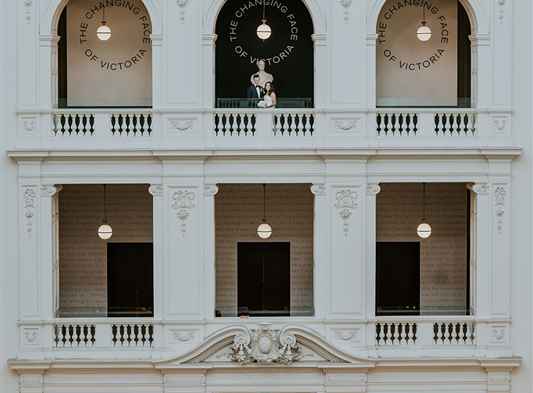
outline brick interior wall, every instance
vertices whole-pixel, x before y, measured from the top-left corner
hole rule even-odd
[[[432,237],[422,241],[415,232],[423,213],[423,184],[382,184],[380,193],[377,198],[377,241],[421,241],[421,312],[432,313],[441,310],[463,310],[465,305],[467,282],[467,191],[465,184],[426,184],[426,217],[432,226]]]
[[[90,316],[107,315],[107,283],[106,242],[97,237],[97,229],[103,219],[103,185],[65,185],[59,195],[59,245],[60,267],[60,315],[65,316],[71,315]],[[109,242],[152,242],[152,196],[148,193],[148,185],[107,185],[107,210],[108,220],[113,228],[113,236]]]
[[[273,229],[273,235],[269,241],[290,241],[291,265],[290,269],[291,273],[291,311],[294,315],[302,311],[312,314],[313,300],[313,235],[314,197],[310,190],[310,185],[267,185],[267,218]],[[215,205],[216,233],[216,308],[225,315],[237,315],[237,242],[242,241],[260,241],[256,234],[257,227],[262,220],[263,210],[263,185],[222,185],[216,197]]]

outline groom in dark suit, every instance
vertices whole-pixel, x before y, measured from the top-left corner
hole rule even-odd
[[[253,84],[249,86],[247,90],[246,97],[250,99],[257,99],[259,100],[263,98],[264,94],[263,88],[260,85],[260,78],[258,74],[255,74],[253,78]]]

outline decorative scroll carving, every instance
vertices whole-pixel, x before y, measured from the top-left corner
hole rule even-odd
[[[336,201],[335,205],[343,222],[344,232],[345,236],[347,236],[349,232],[349,221],[352,215],[353,211],[357,208],[358,193],[350,189],[344,189],[346,190],[341,190],[336,193]]]
[[[172,196],[172,200],[171,207],[176,211],[176,215],[180,224],[182,234],[185,235],[187,230],[187,219],[189,218],[191,210],[195,207],[196,195],[193,191],[186,189],[182,189],[184,190],[175,191]]]
[[[290,364],[301,358],[301,349],[297,342],[296,337],[284,329],[280,331],[271,329],[269,324],[262,324],[259,329],[251,331],[247,330],[242,333],[235,336],[231,350],[231,360],[240,364],[261,363],[267,363]]]
[[[503,230],[504,225],[505,207],[505,200],[507,192],[503,186],[497,186],[494,192],[495,204],[495,209],[497,229],[498,233],[501,234]]]
[[[23,202],[25,223],[26,231],[29,237],[33,230],[34,220],[36,205],[36,201],[37,195],[36,186],[24,186],[23,189]]]

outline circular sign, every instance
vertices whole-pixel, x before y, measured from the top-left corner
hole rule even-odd
[[[427,1],[395,0],[386,3],[380,15],[377,28],[377,42],[379,55],[383,56],[386,62],[397,64],[403,71],[416,72],[428,70],[446,56],[450,39],[449,17],[434,3]],[[422,26],[425,30],[420,32]]]
[[[233,54],[254,64],[260,59],[264,60],[267,66],[281,63],[294,54],[300,31],[296,15],[291,10],[283,1],[275,0],[249,0],[236,5],[230,18],[226,37],[232,47]],[[269,28],[267,39],[259,35],[257,28],[261,23],[263,19]],[[250,35],[252,30],[257,32]]]
[[[116,72],[128,70],[145,60],[151,50],[151,35],[152,29],[149,15],[143,4],[137,1],[115,1],[97,2],[91,7],[82,11],[79,22],[78,33],[80,46],[86,59],[104,71]],[[98,39],[99,29],[104,25],[113,31],[106,40]],[[137,40],[137,43],[132,43],[131,40]]]

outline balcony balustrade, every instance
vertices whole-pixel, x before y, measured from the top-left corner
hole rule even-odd
[[[46,333],[42,350],[50,357],[69,357],[98,355],[113,356],[152,356],[153,351],[165,351],[164,338],[186,328],[190,338],[193,330],[213,332],[236,323],[217,321],[200,323],[203,327],[188,324],[184,325],[174,322],[161,323],[147,318],[132,319],[100,318],[67,319],[63,318],[45,322],[35,322],[31,325],[21,325],[21,335],[31,326],[40,325]],[[459,356],[464,357],[474,356],[487,348],[487,335],[478,333],[478,325],[481,332],[492,322],[486,321],[477,321],[475,317],[442,316],[438,317],[423,316],[415,317],[381,317],[365,322],[354,322],[358,331],[367,331],[366,340],[358,343],[356,351],[363,351],[384,358],[393,358],[399,355],[414,356],[422,350],[426,356],[441,357]],[[304,321],[297,318],[278,320],[272,319],[273,326],[280,329],[287,325],[304,327],[309,324],[309,320]],[[240,321],[248,326],[260,323],[253,320]],[[180,339],[181,344],[190,345],[189,339]],[[327,331],[328,326],[324,325],[319,330]],[[167,350],[174,350],[170,346]]]
[[[456,147],[472,148],[498,146],[511,137],[511,113],[469,109],[432,109],[410,108],[336,112],[317,109],[283,109],[229,108],[200,111],[174,112],[155,111],[147,109],[107,110],[55,110],[38,114],[32,113],[20,113],[15,149],[44,150],[138,150],[259,149],[263,150],[294,149],[421,147],[445,148]]]

